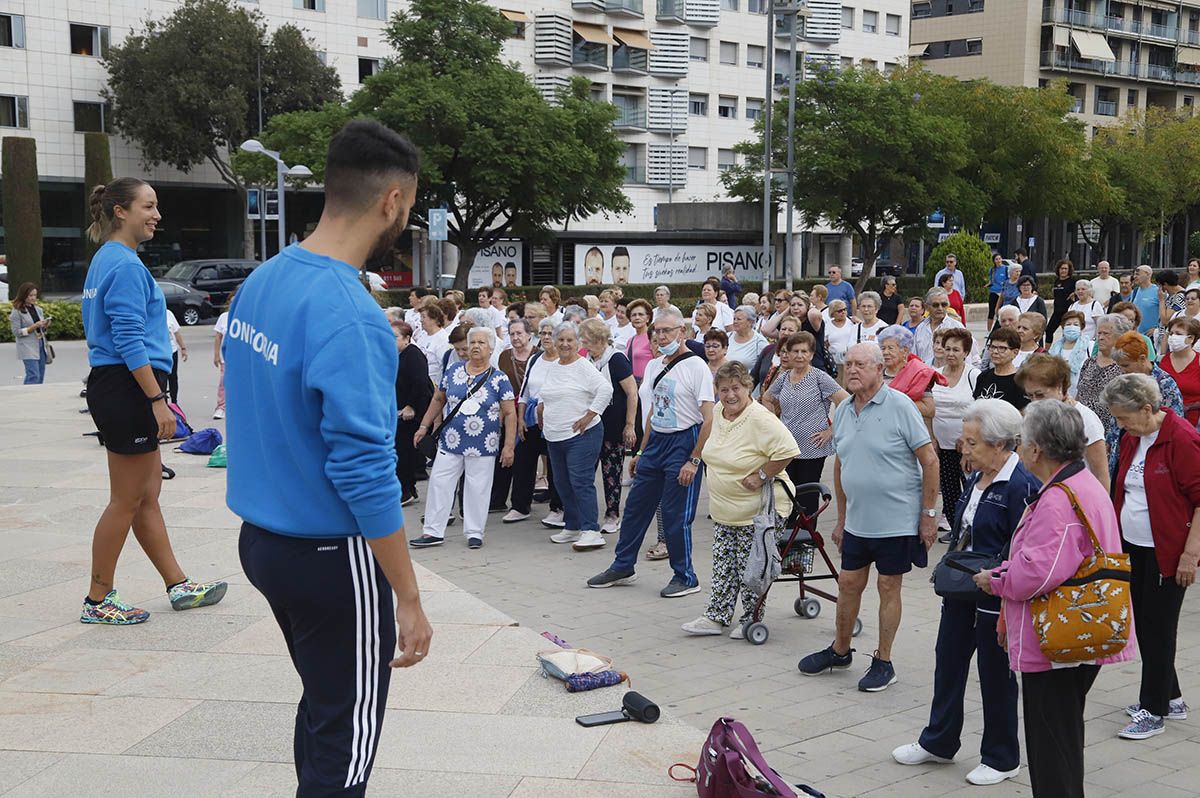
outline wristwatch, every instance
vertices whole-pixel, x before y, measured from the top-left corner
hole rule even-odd
[[[922,514],[930,518],[936,518],[938,514],[936,509],[929,508],[931,509],[922,509]]]
[[[701,458],[697,457],[692,457],[689,461],[693,466],[699,467],[702,462]]]
[[[762,482],[766,483],[766,482],[770,481],[770,478],[763,468],[758,469],[758,476]]]

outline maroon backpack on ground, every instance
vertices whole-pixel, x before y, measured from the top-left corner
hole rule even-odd
[[[696,768],[681,763],[672,766],[669,772],[673,780],[696,782],[698,798],[757,798],[761,796],[778,796],[782,798],[799,798],[798,793],[775,771],[768,765],[748,729],[741,723],[731,718],[722,717],[714,724],[704,745]],[[803,785],[798,785],[805,795],[823,798],[823,794]],[[677,778],[673,772],[676,767],[692,771],[689,778]]]

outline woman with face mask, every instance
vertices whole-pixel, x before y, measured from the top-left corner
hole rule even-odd
[[[1200,422],[1200,356],[1192,349],[1200,338],[1200,322],[1190,318],[1180,317],[1169,322],[1167,328],[1167,346],[1169,354],[1160,361],[1159,367],[1174,379],[1182,395],[1185,414],[1188,422],[1194,427]]]
[[[1071,310],[1063,315],[1061,330],[1062,334],[1050,347],[1047,353],[1063,360],[1070,366],[1071,372],[1070,386],[1068,393],[1071,397],[1075,396],[1080,372],[1084,363],[1088,359],[1091,348],[1091,338],[1084,333],[1087,320],[1083,312]]]

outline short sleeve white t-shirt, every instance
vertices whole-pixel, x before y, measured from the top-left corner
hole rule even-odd
[[[647,364],[639,394],[647,420],[655,432],[671,433],[688,429],[703,422],[701,402],[714,402],[714,390],[712,374],[703,358],[692,356],[674,365],[655,387],[655,381],[664,368],[663,358],[656,358]]]
[[[181,329],[179,324],[175,316],[171,310],[166,310],[166,317],[167,327],[173,354],[178,352],[180,348],[177,340],[175,336]]]
[[[1115,293],[1119,293],[1120,288],[1120,284],[1118,279],[1110,275],[1108,278],[1095,277],[1090,281],[1095,300],[1106,306],[1110,298]]]
[[[1095,412],[1085,405],[1079,402],[1075,402],[1073,406],[1076,408],[1082,418],[1085,436],[1086,445],[1090,446],[1095,443],[1105,439],[1103,424]]]
[[[1140,437],[1139,444],[1125,477],[1124,486],[1124,501],[1121,512],[1120,523],[1123,538],[1131,544],[1154,549],[1155,543],[1152,535],[1146,488],[1144,477],[1146,453],[1160,434],[1156,432]]]
[[[873,325],[868,325],[864,323],[860,324],[861,330],[861,342],[875,341],[879,332],[886,328],[889,324],[879,319]]]
[[[214,334],[225,336],[227,332],[229,312],[227,311],[221,313],[217,321],[214,326]],[[221,360],[224,362],[223,348],[222,346]]]
[[[631,322],[623,326],[619,326],[614,319],[613,325],[611,326],[613,345],[618,351],[624,352],[629,342],[637,332]]]

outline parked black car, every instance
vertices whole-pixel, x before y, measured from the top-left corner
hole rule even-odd
[[[168,309],[174,314],[182,326],[195,326],[199,321],[218,315],[210,295],[206,292],[197,290],[173,281],[164,279],[156,280],[164,295]]]
[[[205,259],[179,262],[170,268],[162,278],[200,291],[210,295],[212,303],[217,307],[224,306],[233,292],[259,264],[257,261],[234,259]]]

